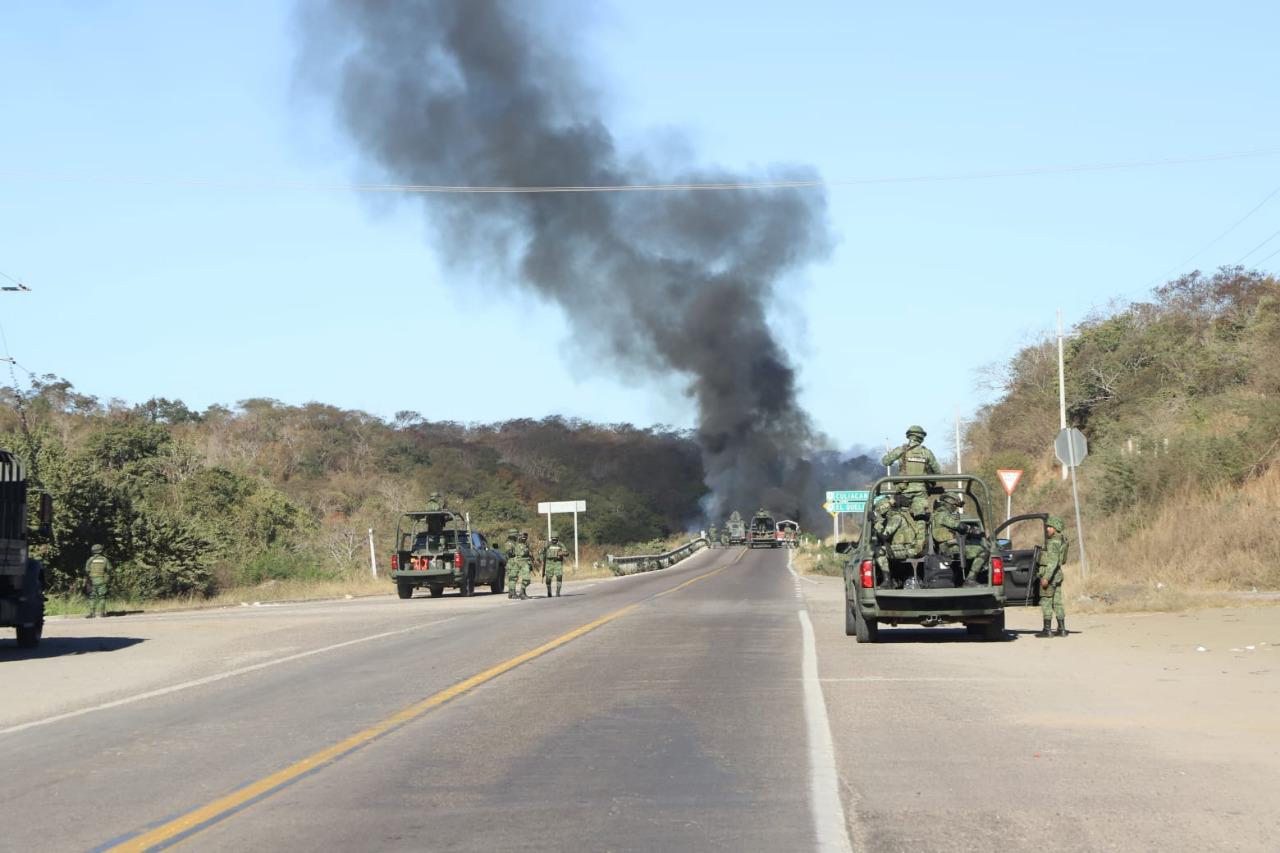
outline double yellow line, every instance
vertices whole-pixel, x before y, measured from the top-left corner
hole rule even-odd
[[[177,843],[206,828],[273,795],[291,784],[343,758],[371,742],[427,714],[436,708],[517,667],[562,646],[630,613],[643,604],[676,592],[715,575],[736,564],[746,552],[745,548],[736,558],[722,566],[685,581],[671,588],[614,611],[490,668],[414,704],[383,720],[339,742],[312,754],[281,770],[151,829],[99,849],[107,851],[146,851],[162,849]]]

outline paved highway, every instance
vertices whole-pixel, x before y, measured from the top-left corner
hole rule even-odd
[[[963,631],[885,631],[887,643],[861,648],[843,635],[838,581],[793,576],[784,552],[706,551],[667,571],[605,581],[569,583],[562,599],[511,603],[506,597],[385,599],[50,622],[46,643],[33,655],[0,643],[0,760],[7,781],[0,789],[0,849],[145,849],[174,844],[209,850],[925,850],[1272,849],[1280,831],[1274,784],[1280,764],[1280,683],[1269,644],[1280,641],[1275,609],[1247,609],[1206,615],[1078,618],[1071,639],[1040,641],[1020,632],[1003,644],[967,643]],[[1240,653],[1195,653],[1192,633],[1240,643]],[[1038,614],[1018,614],[1012,625],[1032,629]]]

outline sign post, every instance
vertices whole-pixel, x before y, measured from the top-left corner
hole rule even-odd
[[[1013,492],[1016,488],[1024,472],[1019,469],[998,469],[996,473],[1000,480],[1007,496],[1006,515],[1006,522],[1012,517],[1011,506],[1011,497]]]
[[[1070,473],[1078,536],[1080,541],[1081,565],[1081,579],[1087,579],[1087,557],[1075,468],[1088,456],[1088,447],[1086,438],[1080,430],[1075,428],[1062,428],[1054,442],[1055,454],[1059,460]]]
[[[839,542],[840,516],[844,513],[863,513],[869,495],[868,491],[828,491],[826,495],[827,499],[822,507],[833,516],[833,533],[835,541]]]
[[[576,574],[579,564],[578,512],[585,512],[586,506],[585,501],[558,501],[556,502],[539,502],[538,507],[538,513],[547,515],[547,539],[549,543],[552,534],[551,517],[553,513],[573,513],[574,543],[574,573]]]
[[[372,576],[376,579],[377,577],[377,569],[376,554],[374,544],[374,530],[371,528],[368,529],[368,542],[369,546]]]

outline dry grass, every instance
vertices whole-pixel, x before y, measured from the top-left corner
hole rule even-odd
[[[1067,590],[1077,609],[1176,610],[1198,607],[1248,604],[1251,600],[1240,593],[1280,591],[1280,532],[1274,524],[1280,513],[1280,473],[1272,472],[1239,488],[1223,487],[1199,493],[1188,493],[1166,500],[1150,516],[1118,515],[1087,523],[1090,569],[1088,581],[1080,582],[1078,561],[1067,566]]]
[[[793,555],[793,567],[799,574],[806,574],[841,577],[846,560],[843,556],[836,554],[832,546],[827,543],[804,537]]]

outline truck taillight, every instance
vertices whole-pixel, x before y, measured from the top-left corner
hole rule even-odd
[[[454,557],[453,564],[455,569],[461,569],[463,566],[463,557],[461,551],[456,551]]]
[[[392,571],[396,571],[399,570],[399,561],[398,554],[392,553],[390,560],[390,566]]]
[[[874,588],[874,563],[870,560],[864,560],[861,564],[860,570],[861,576],[861,588],[868,589]]]
[[[991,584],[994,586],[1002,586],[1004,578],[1003,560],[998,557],[991,557]]]

